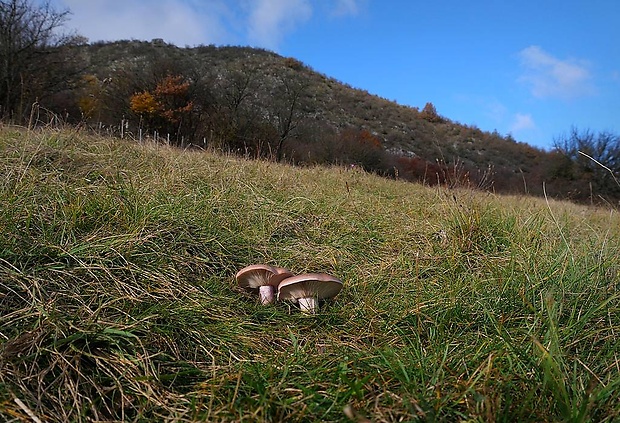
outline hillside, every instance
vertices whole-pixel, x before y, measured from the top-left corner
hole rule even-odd
[[[57,128],[68,124],[97,133],[142,141],[152,139],[182,148],[198,148],[234,154],[238,156],[301,165],[350,165],[386,177],[432,185],[457,186],[508,194],[528,194],[599,204],[613,204],[620,200],[620,135],[571,131],[570,137],[557,140],[558,148],[550,152],[542,151],[495,132],[489,133],[463,123],[455,122],[435,109],[431,99],[420,99],[420,108],[400,105],[316,72],[295,58],[283,57],[268,51],[243,47],[202,46],[182,48],[158,40],[89,43],[81,36],[54,37],[53,27],[39,26],[39,31],[24,30],[38,15],[24,3],[17,2],[24,13],[7,15],[6,32],[6,48],[0,50],[0,60],[6,65],[0,76],[0,118],[3,123],[33,128]]]
[[[557,154],[543,151],[497,133],[488,133],[440,115],[430,103],[430,99],[420,99],[421,109],[403,106],[342,83],[319,73],[293,58],[286,58],[268,51],[243,47],[208,47],[180,48],[155,39],[151,42],[127,41],[74,46],[84,77],[75,90],[60,95],[65,103],[63,107],[76,124],[85,118],[92,127],[119,127],[122,120],[133,137],[138,137],[139,126],[145,131],[172,134],[173,142],[181,144],[196,143],[254,156],[275,156],[295,163],[316,164],[353,163],[375,172],[430,184],[458,182],[500,192],[542,194],[542,182],[546,182],[548,195],[566,197],[580,190],[558,176],[564,164]],[[142,92],[156,93],[158,84],[168,75],[176,75],[191,86],[172,100],[171,110],[191,103],[192,111],[172,125],[164,120],[156,121],[151,114],[132,111],[131,96]]]
[[[619,340],[620,220],[616,211],[548,200],[428,186],[380,177],[349,166],[298,166],[153,143],[90,135],[88,131],[30,131],[0,127],[0,342],[0,415],[8,421],[366,421],[617,421],[620,417]],[[253,262],[284,266],[295,272],[328,272],[343,280],[345,288],[314,315],[301,315],[296,304],[285,302],[264,306],[234,284],[236,270]]]

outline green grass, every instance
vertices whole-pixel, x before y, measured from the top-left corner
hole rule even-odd
[[[431,188],[338,168],[298,168],[267,162],[244,161],[233,157],[88,136],[75,131],[31,132],[2,128],[0,140],[0,414],[10,421],[112,421],[366,421],[615,421],[620,419],[620,219],[616,211],[524,197],[503,197],[477,192]],[[235,271],[252,263],[276,264],[298,272],[328,272],[342,279],[345,285],[337,299],[323,304],[318,315],[306,316],[289,302],[265,306],[235,286]]]

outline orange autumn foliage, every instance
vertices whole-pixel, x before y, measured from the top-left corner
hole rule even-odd
[[[189,113],[193,110],[193,103],[187,99],[190,83],[183,80],[182,76],[168,75],[158,83],[153,92],[145,91],[134,94],[130,99],[130,107],[133,112],[142,116],[155,117],[160,117],[170,123],[176,124],[182,120],[183,116]]]
[[[180,97],[186,95],[190,85],[187,81],[183,82],[183,77],[180,75],[175,76],[171,75],[167,75],[162,81],[160,81],[155,89],[155,94],[157,97],[176,96]]]
[[[142,92],[134,94],[130,100],[130,107],[133,112],[140,114],[154,114],[161,110],[161,106],[152,94],[147,91]]]

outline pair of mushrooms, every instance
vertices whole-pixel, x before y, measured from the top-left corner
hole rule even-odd
[[[292,272],[284,268],[262,264],[254,264],[237,271],[236,278],[238,285],[249,292],[257,293],[262,304],[274,303],[276,290],[278,300],[291,300],[298,303],[302,312],[314,314],[318,307],[318,300],[335,297],[342,288],[342,281],[328,274],[322,273],[309,273],[295,276]]]

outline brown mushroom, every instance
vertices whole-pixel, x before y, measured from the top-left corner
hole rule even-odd
[[[275,298],[275,292],[276,288],[283,279],[293,276],[291,272],[284,268],[262,264],[254,264],[246,267],[238,271],[236,275],[236,279],[239,286],[247,291],[258,294],[262,304],[269,304],[274,302]]]
[[[302,312],[307,313],[314,314],[318,307],[318,300],[322,299],[335,297],[339,292],[343,285],[342,281],[328,274],[322,273],[310,273],[289,277],[280,282],[278,289],[278,300],[288,299],[298,303]]]

